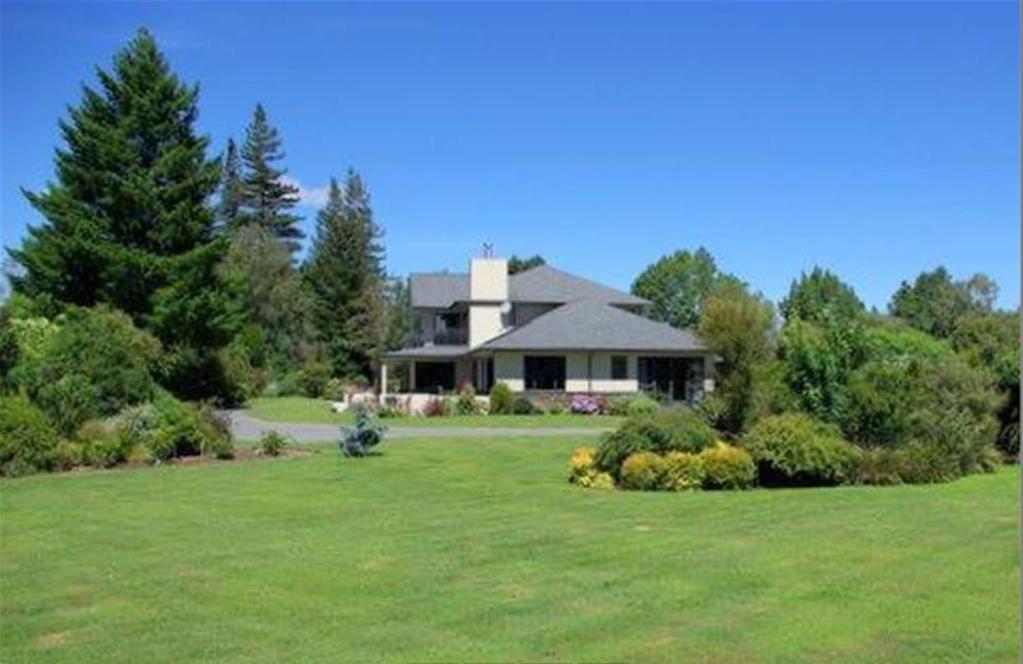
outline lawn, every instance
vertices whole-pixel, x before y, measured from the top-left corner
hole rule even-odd
[[[492,415],[433,417],[408,417],[388,420],[387,425],[393,427],[489,427],[514,428],[613,428],[621,422],[622,418],[610,416],[563,413],[527,416],[517,415]],[[265,397],[251,400],[245,405],[252,416],[265,421],[340,424],[350,423],[352,418],[351,412],[339,415],[330,412],[330,401],[300,397]]]
[[[406,440],[386,443],[380,457],[345,461],[327,446],[304,458],[29,477],[0,483],[0,622],[0,660],[7,662],[253,662],[423,661],[466,662],[1014,662],[1019,653],[1018,469],[939,486],[680,494],[586,492],[564,483],[566,457],[576,440],[496,439]]]

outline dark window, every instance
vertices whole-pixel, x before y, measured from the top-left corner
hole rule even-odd
[[[415,365],[416,392],[437,393],[455,390],[455,362],[436,362],[418,361]]]
[[[628,378],[628,361],[626,356],[620,356],[616,355],[611,357],[611,378],[614,380],[622,380]]]
[[[566,365],[565,356],[524,356],[524,376],[526,389],[551,390],[563,390],[565,385]]]

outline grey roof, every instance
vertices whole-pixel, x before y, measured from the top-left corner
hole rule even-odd
[[[641,305],[650,304],[647,300],[603,285],[593,281],[559,270],[548,265],[542,265],[511,276],[509,282],[510,297],[512,301],[545,303],[564,303],[584,299],[593,299],[627,305]]]
[[[410,276],[410,299],[412,307],[447,308],[456,302],[469,300],[469,275],[462,273],[448,273],[415,273]]]
[[[385,353],[385,357],[393,359],[399,359],[403,358],[412,359],[452,359],[463,356],[469,352],[470,348],[467,346],[437,345],[430,345],[426,346],[413,347]]]
[[[562,271],[547,265],[542,265],[509,277],[509,299],[514,302],[563,303],[586,299],[592,299],[626,305],[641,305],[650,304],[647,300]],[[447,308],[456,303],[469,300],[469,275],[462,273],[446,273],[415,273],[410,276],[410,298],[412,307]]]
[[[583,300],[563,305],[515,329],[484,344],[482,348],[496,350],[607,350],[685,352],[704,352],[708,349],[691,330],[682,330],[628,312],[608,303],[597,300]]]

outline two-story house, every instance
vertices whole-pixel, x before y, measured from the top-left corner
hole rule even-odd
[[[410,275],[410,300],[418,336],[415,346],[386,354],[381,371],[381,385],[387,386],[388,368],[400,363],[408,363],[406,392],[421,393],[455,391],[467,382],[484,394],[499,380],[516,392],[536,390],[610,394],[657,391],[679,401],[691,401],[713,389],[713,355],[691,330],[680,330],[644,317],[649,301],[545,265],[509,276],[506,259],[473,258],[468,273],[423,273]]]

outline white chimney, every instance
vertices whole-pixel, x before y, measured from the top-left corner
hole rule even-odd
[[[509,299],[509,294],[507,260],[498,258],[473,258],[470,263],[469,343],[471,347],[475,347],[503,333],[504,329],[502,322],[502,308]]]

